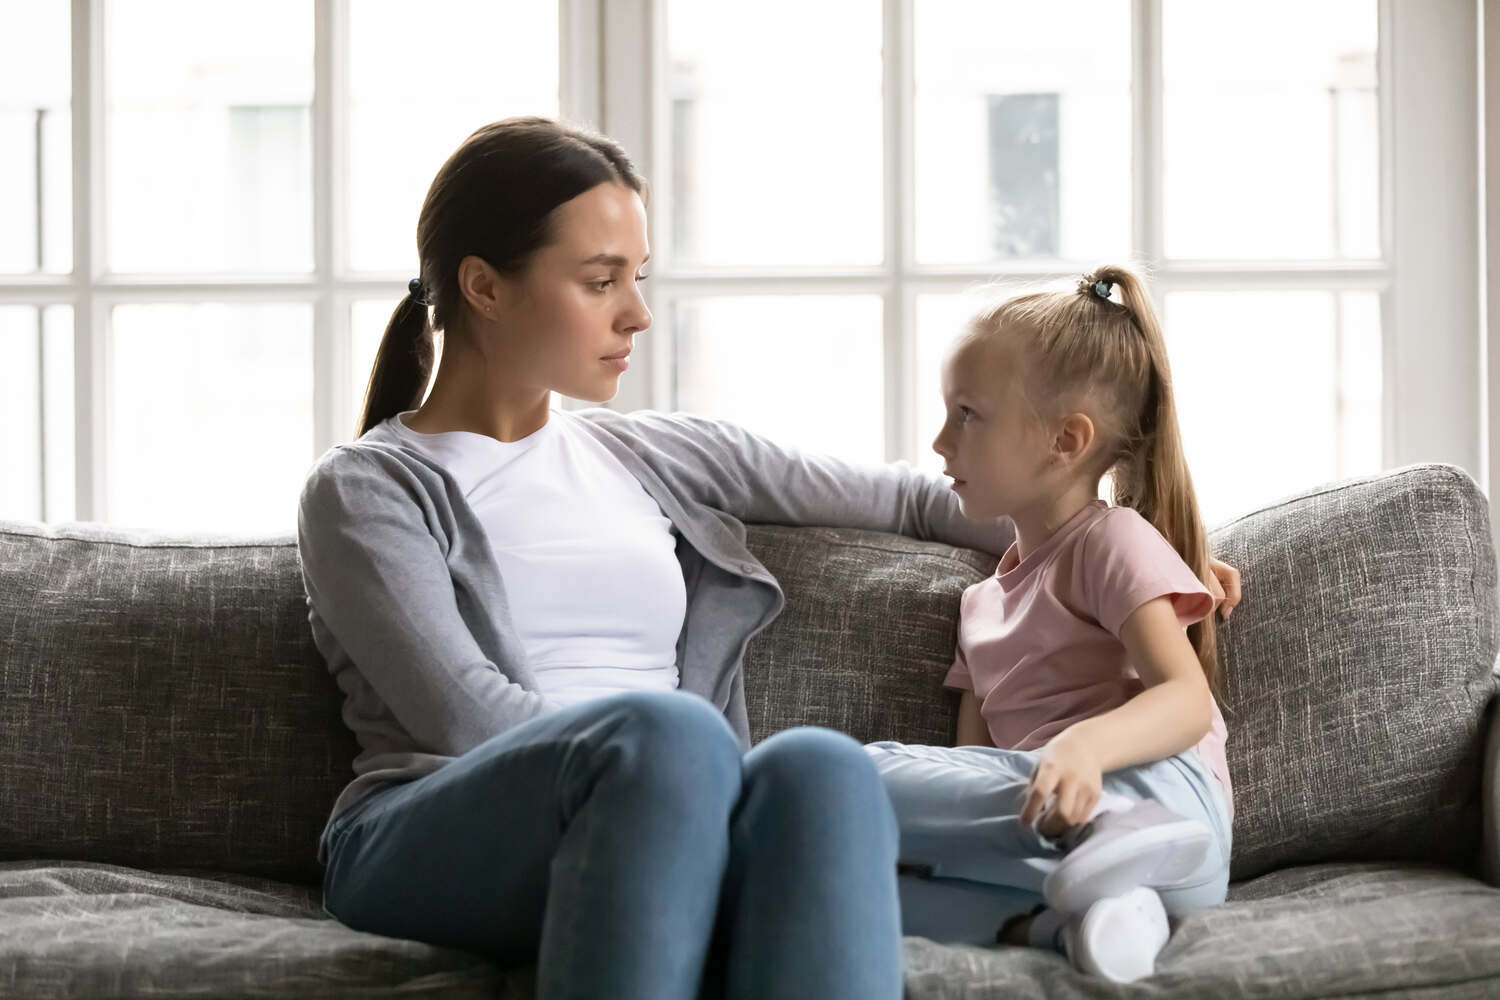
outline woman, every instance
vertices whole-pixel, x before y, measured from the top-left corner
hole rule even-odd
[[[549,392],[595,401],[612,399],[635,337],[651,323],[637,284],[649,257],[642,180],[614,142],[543,118],[520,118],[491,124],[471,135],[435,176],[418,220],[420,275],[394,313],[376,356],[358,441],[331,449],[312,469],[300,502],[298,534],[314,639],[346,696],[344,717],[362,743],[353,781],[338,798],[320,844],[326,911],[353,928],[470,949],[504,962],[536,961],[538,997],[820,997],[899,997],[902,989],[895,870],[897,832],[888,799],[865,752],[847,736],[809,726],[777,734],[750,750],[741,672],[744,646],[783,606],[780,588],[744,546],[743,520],[893,530],[1000,553],[1012,540],[1009,524],[968,526],[943,482],[898,465],[863,469],[777,447],[732,425],[680,415],[549,411]],[[426,402],[435,328],[444,331],[442,359]]]

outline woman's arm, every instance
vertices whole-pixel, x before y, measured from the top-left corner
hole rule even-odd
[[[985,523],[968,522],[961,514],[957,498],[942,477],[926,474],[903,462],[868,466],[783,446],[731,422],[678,413],[637,412],[626,415],[604,410],[589,410],[585,416],[621,438],[674,489],[746,522],[859,528],[893,533],[1001,554],[1014,539],[1014,526],[1008,517]]]
[[[987,725],[980,711],[980,700],[971,692],[965,691],[961,694],[955,746],[979,746],[994,747]]]
[[[1125,619],[1120,637],[1146,689],[1115,710],[1078,722],[1054,738],[1088,748],[1103,773],[1135,764],[1159,761],[1195,746],[1209,731],[1212,721],[1212,699],[1203,669],[1177,617],[1170,596],[1160,596],[1144,604]]]
[[[443,555],[416,500],[373,458],[343,450],[326,457],[310,477],[302,493],[298,518],[298,543],[308,601],[328,631],[407,732],[428,751],[455,757],[545,709],[543,697],[510,681],[479,648],[458,608],[459,596]]]

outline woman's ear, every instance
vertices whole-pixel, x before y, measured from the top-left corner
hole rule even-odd
[[[489,318],[494,318],[498,309],[502,282],[500,276],[488,263],[478,256],[470,255],[462,259],[458,268],[458,282],[460,291],[465,301],[479,314]]]

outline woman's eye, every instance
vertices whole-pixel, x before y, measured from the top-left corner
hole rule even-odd
[[[607,290],[609,286],[614,283],[613,279],[607,279],[605,280],[592,282],[591,286],[595,291],[602,292]]]
[[[648,274],[638,274],[635,279],[638,283],[646,280],[651,276]]]
[[[974,415],[972,410],[966,406],[958,406],[958,412],[961,420],[966,421],[970,419]]]

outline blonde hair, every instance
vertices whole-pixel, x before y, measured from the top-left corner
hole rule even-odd
[[[1095,488],[1106,473],[1112,478],[1112,503],[1133,508],[1158,530],[1205,585],[1210,581],[1209,548],[1180,434],[1165,341],[1143,281],[1124,267],[1104,266],[1081,278],[1074,291],[1047,291],[1018,295],[981,310],[971,322],[970,335],[1010,346],[1018,368],[1013,382],[1043,428],[1070,412],[1085,409],[1096,427],[1097,456],[1086,467]],[[1188,628],[1188,636],[1212,689],[1218,690],[1218,656],[1213,612]],[[1117,288],[1120,302],[1111,298]]]

